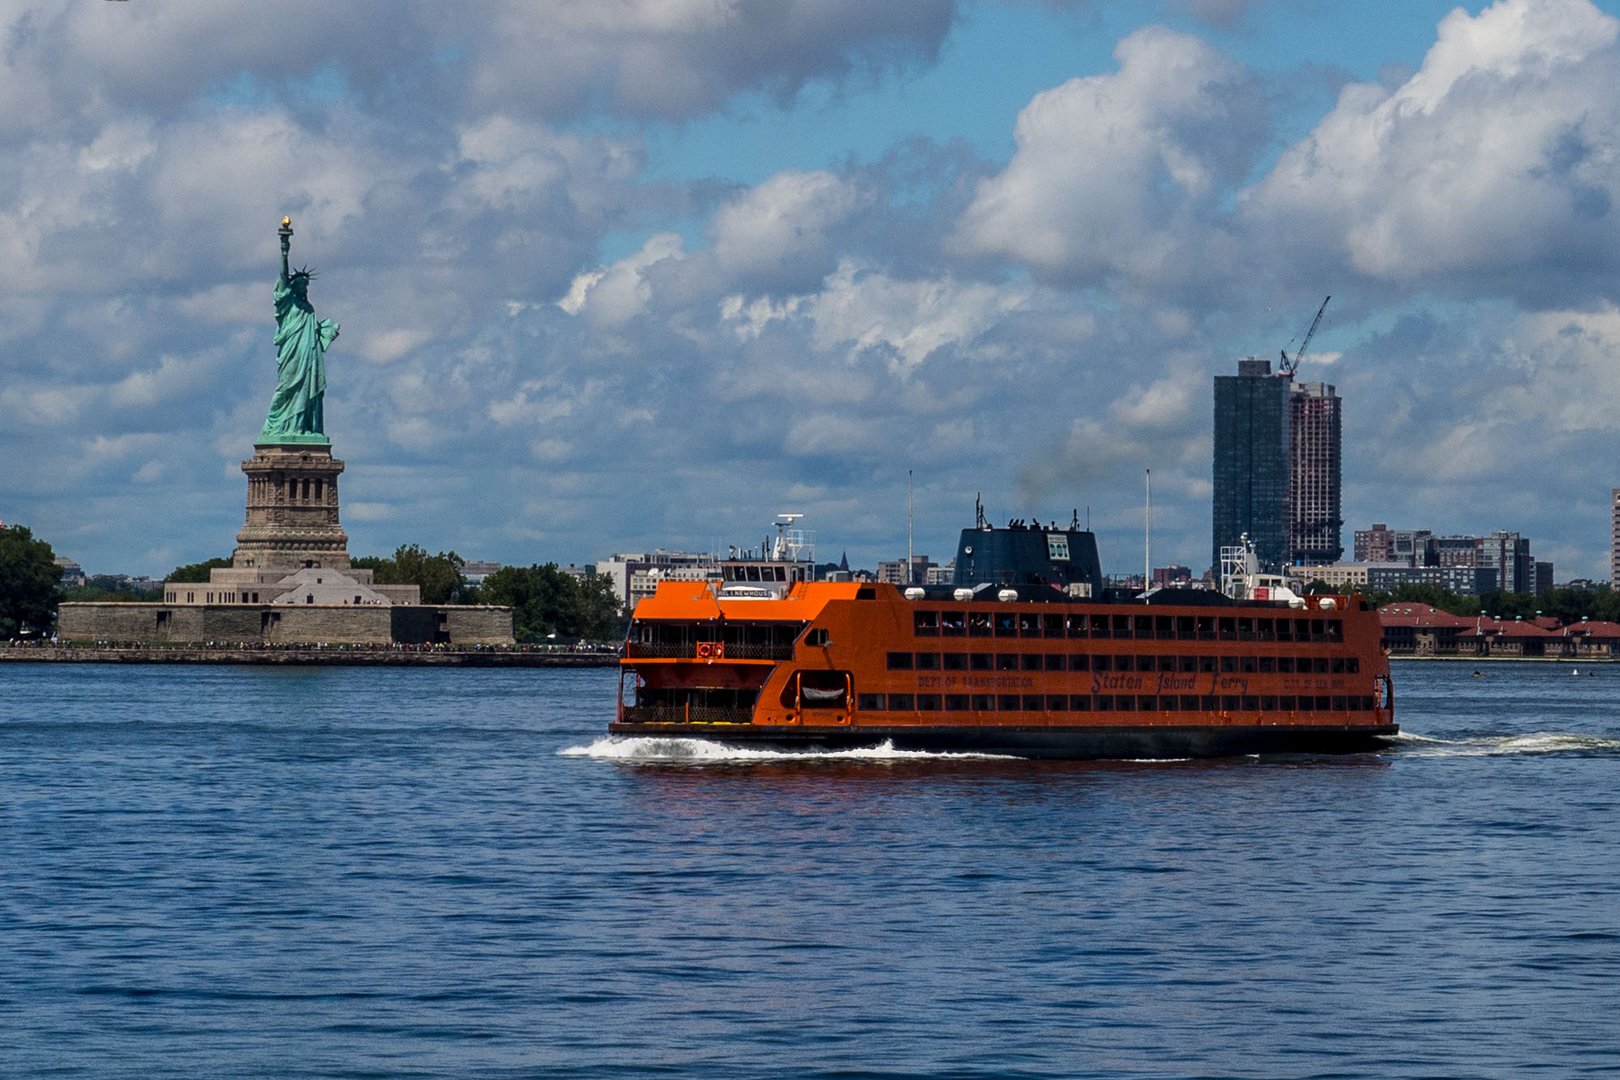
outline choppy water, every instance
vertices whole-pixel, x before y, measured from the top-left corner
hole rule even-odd
[[[1567,1076],[1620,1070],[1620,667],[1486,666],[1405,663],[1395,671],[1403,741],[1382,755],[1163,763],[1045,763],[874,753],[806,759],[604,739],[615,673],[0,666],[0,1074],[24,1076],[957,1077],[1182,1076]]]

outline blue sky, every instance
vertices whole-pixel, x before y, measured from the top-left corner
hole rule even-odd
[[[319,266],[315,306],[344,327],[329,357],[328,431],[343,460],[344,522],[357,555],[408,543],[511,563],[592,561],[612,551],[754,542],[778,511],[804,512],[824,555],[869,565],[905,550],[907,471],[915,477],[917,550],[947,556],[980,491],[994,517],[1055,518],[1089,507],[1109,570],[1137,566],[1142,470],[1154,470],[1156,561],[1203,567],[1209,545],[1210,380],[1244,355],[1275,356],[1334,295],[1301,377],[1334,382],[1345,399],[1345,540],[1375,521],[1452,532],[1522,531],[1563,578],[1605,575],[1619,410],[1620,0],[1326,3],[1273,0],[794,2],[752,7],[719,0],[534,0],[455,9],[409,0],[378,8],[133,0],[130,4],[11,5],[0,73],[0,389],[0,520],[25,524],[90,570],[162,574],[177,564],[229,553],[242,516],[245,459],[274,384],[269,300],[280,214],[296,219],[295,259]]]

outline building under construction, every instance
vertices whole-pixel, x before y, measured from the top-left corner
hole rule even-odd
[[[1342,427],[1341,400],[1332,384],[1299,382],[1292,378],[1325,309],[1325,301],[1293,358],[1283,353],[1278,372],[1272,373],[1269,361],[1250,358],[1239,361],[1237,375],[1215,376],[1212,541],[1212,566],[1218,567],[1221,547],[1238,545],[1246,534],[1263,569],[1274,572],[1288,566],[1335,564],[1342,554],[1341,465]]]

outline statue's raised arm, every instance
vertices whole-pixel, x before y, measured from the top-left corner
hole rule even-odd
[[[337,323],[317,318],[308,297],[309,284],[316,274],[308,267],[291,272],[288,260],[293,232],[290,217],[284,217],[278,233],[281,241],[282,271],[274,289],[278,383],[258,443],[262,445],[283,444],[330,444],[324,433],[325,351],[340,331]]]

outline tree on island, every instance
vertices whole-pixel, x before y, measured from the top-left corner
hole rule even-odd
[[[353,559],[351,565],[356,568],[374,570],[374,583],[388,585],[413,584],[421,588],[421,603],[432,605],[469,603],[476,602],[477,590],[467,582],[462,572],[466,561],[453,551],[431,555],[418,545],[412,544],[398,547],[392,557],[366,556]]]
[[[232,566],[232,558],[220,557],[177,567],[167,576],[166,581],[185,583],[208,583],[211,578],[211,569],[228,567]]]
[[[144,590],[132,587],[128,579],[117,575],[91,575],[83,585],[68,587],[63,590],[62,597],[63,602],[151,602],[160,600],[162,591],[160,585]]]
[[[480,594],[481,602],[512,607],[515,637],[521,642],[540,642],[555,637],[565,639],[610,640],[623,635],[618,602],[611,579],[605,576],[589,576],[582,579],[559,569],[556,563],[526,567],[505,567],[486,578]]]
[[[59,581],[60,575],[51,544],[34,539],[30,530],[23,526],[0,527],[0,638],[10,639],[27,632],[45,633],[53,625],[60,597]]]

